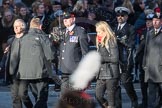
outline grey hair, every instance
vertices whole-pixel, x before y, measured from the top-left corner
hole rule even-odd
[[[15,20],[13,25],[15,26],[16,23],[21,23],[21,27],[24,32],[26,29],[26,24],[23,19],[17,19]]]

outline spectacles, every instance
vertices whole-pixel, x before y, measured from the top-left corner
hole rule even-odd
[[[9,5],[11,3],[4,3],[4,5]]]

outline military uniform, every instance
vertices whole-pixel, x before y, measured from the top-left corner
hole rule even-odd
[[[132,106],[131,108],[137,108],[138,105],[137,100],[137,96],[133,86],[132,77],[131,72],[132,74],[133,68],[133,49],[135,45],[135,31],[133,26],[127,23],[123,20],[125,22],[119,23],[119,21],[118,20],[118,25],[115,26],[115,29],[114,29],[118,44],[119,51],[120,71],[121,69],[120,73],[121,73],[120,79],[127,93],[131,100]],[[114,9],[117,15],[117,17],[124,18],[131,12],[126,8],[124,7],[118,7]],[[119,90],[117,94],[118,94],[117,99],[115,100],[119,100],[117,102],[117,108],[121,108],[122,105],[121,104],[122,101],[120,100],[121,95],[121,91]]]
[[[78,64],[83,56],[88,52],[88,38],[84,28],[83,28],[79,26],[75,26],[77,25],[73,24],[72,25],[64,30],[64,38],[62,42],[61,41],[60,50],[60,65],[62,73],[62,80],[61,89],[61,93],[63,93],[68,90],[69,90],[70,86],[69,85],[69,75],[71,75],[78,65]],[[69,14],[67,15],[68,14],[64,15],[64,19],[67,19],[71,17],[75,17]]]

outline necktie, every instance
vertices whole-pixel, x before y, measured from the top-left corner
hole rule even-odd
[[[121,30],[121,25],[119,25],[118,28],[118,30]]]
[[[155,36],[157,33],[157,29],[155,29]]]

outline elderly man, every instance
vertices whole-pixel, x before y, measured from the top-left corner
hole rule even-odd
[[[162,21],[162,17],[161,13],[155,13],[153,19],[152,18],[153,25],[153,29],[148,32],[146,38],[145,50],[144,55],[143,66],[145,73],[145,82],[148,82],[148,107],[146,108],[157,108],[157,107],[159,102],[157,101],[159,96],[162,94],[158,94],[158,91],[159,89],[161,93],[162,91],[162,63],[161,59],[162,55],[162,43],[161,45],[162,39],[162,26],[161,28]],[[162,106],[158,107],[158,108],[162,108],[160,107]]]
[[[88,39],[84,28],[81,27],[76,25],[75,22],[75,16],[74,14],[69,12],[65,12],[63,15],[63,22],[66,28],[64,31],[64,39],[61,44],[60,47],[60,62],[62,74],[61,94],[66,93],[64,92],[70,90],[69,76],[71,75],[78,65],[78,64],[83,56],[88,52]]]

